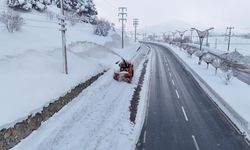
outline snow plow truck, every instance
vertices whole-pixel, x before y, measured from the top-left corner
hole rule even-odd
[[[113,75],[114,80],[120,81],[124,81],[128,83],[131,83],[132,79],[132,78],[134,75],[134,68],[133,64],[129,62],[124,59],[123,58],[121,63],[119,63],[119,65],[120,69],[117,71],[115,71],[114,76]]]

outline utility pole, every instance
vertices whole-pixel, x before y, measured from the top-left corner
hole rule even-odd
[[[67,57],[66,42],[66,36],[65,38],[66,30],[67,30],[66,27],[64,12],[64,9],[63,0],[60,0],[61,14],[60,18],[59,16],[60,23],[58,24],[62,26],[61,27],[59,30],[61,31],[62,35],[62,46],[63,62],[63,72],[66,74],[68,74]]]
[[[227,51],[229,52],[231,39],[231,30],[235,28],[233,27],[227,27],[227,30],[229,30],[228,39],[228,47]]]
[[[135,39],[135,43],[137,40],[137,28],[139,23],[139,19],[135,18],[133,20],[133,25],[135,29],[135,34],[134,32]]]
[[[127,18],[127,14],[126,11],[127,13],[127,8],[125,7],[119,7],[118,11],[119,10],[118,16],[121,18],[119,18],[119,22],[122,22],[122,48],[124,48],[124,22],[127,22],[126,16]]]

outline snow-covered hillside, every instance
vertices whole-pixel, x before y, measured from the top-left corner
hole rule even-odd
[[[0,95],[0,129],[7,127],[27,117],[28,115],[41,110],[43,106],[63,95],[72,88],[81,82],[86,80],[93,75],[114,66],[116,61],[120,59],[115,53],[119,53],[123,54],[117,45],[119,39],[119,35],[115,32],[111,32],[108,37],[97,36],[93,34],[93,27],[89,24],[79,23],[73,26],[71,26],[69,22],[67,26],[66,38],[68,49],[68,53],[69,75],[63,74],[61,42],[61,34],[59,31],[59,26],[56,18],[51,20],[47,17],[46,13],[40,13],[32,10],[30,13],[21,13],[25,23],[20,32],[9,33],[4,26],[0,23],[0,46],[1,44],[0,52],[0,91],[2,91]],[[131,44],[126,50],[130,56],[134,55],[138,45]],[[47,10],[54,13],[59,12],[59,9],[54,6],[50,6]],[[107,44],[109,48],[102,47]],[[77,41],[89,41],[80,43]],[[129,45],[129,41],[127,41],[127,45]]]
[[[25,139],[21,141],[21,143],[14,147],[13,150],[34,150],[32,149],[41,150],[47,149],[68,150],[76,150],[80,149],[91,150],[95,149],[102,150],[123,150],[134,149],[136,143],[139,137],[145,114],[145,108],[147,103],[146,99],[149,79],[149,71],[147,73],[145,77],[145,81],[140,98],[136,120],[136,123],[131,123],[129,118],[130,114],[129,108],[131,104],[130,103],[134,90],[137,85],[143,64],[143,62],[148,58],[148,49],[144,47],[141,51],[136,54],[131,60],[135,66],[135,76],[132,81],[132,84],[122,83],[124,82],[118,82],[112,79],[113,70],[110,70],[95,83],[90,87],[84,91],[73,101],[47,121],[35,132]],[[119,55],[123,55],[124,52],[119,51]],[[126,56],[132,56],[133,52]],[[148,64],[147,69],[148,70],[150,69]],[[76,49],[75,51],[80,51]]]

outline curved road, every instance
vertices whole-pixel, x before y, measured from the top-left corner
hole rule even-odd
[[[170,51],[166,48],[157,45],[149,44],[153,52],[152,68],[150,85],[149,106],[146,116],[144,126],[142,130],[140,138],[137,144],[137,149],[142,150],[146,149],[147,150],[248,150],[250,149],[244,141],[242,136],[238,134],[219,110],[206,94],[199,86],[192,76],[184,68]]]

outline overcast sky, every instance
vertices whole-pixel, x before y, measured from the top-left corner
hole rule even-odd
[[[132,19],[135,18],[140,18],[140,27],[143,28],[160,24],[164,24],[170,22],[182,22],[191,26],[199,27],[203,28],[213,26],[217,28],[223,28],[227,26],[234,26],[237,28],[247,28],[250,32],[250,0],[94,0],[94,1],[99,12],[99,16],[107,18],[113,22],[119,27],[117,14],[119,6],[124,6],[128,7],[128,20],[127,27],[131,29]]]

